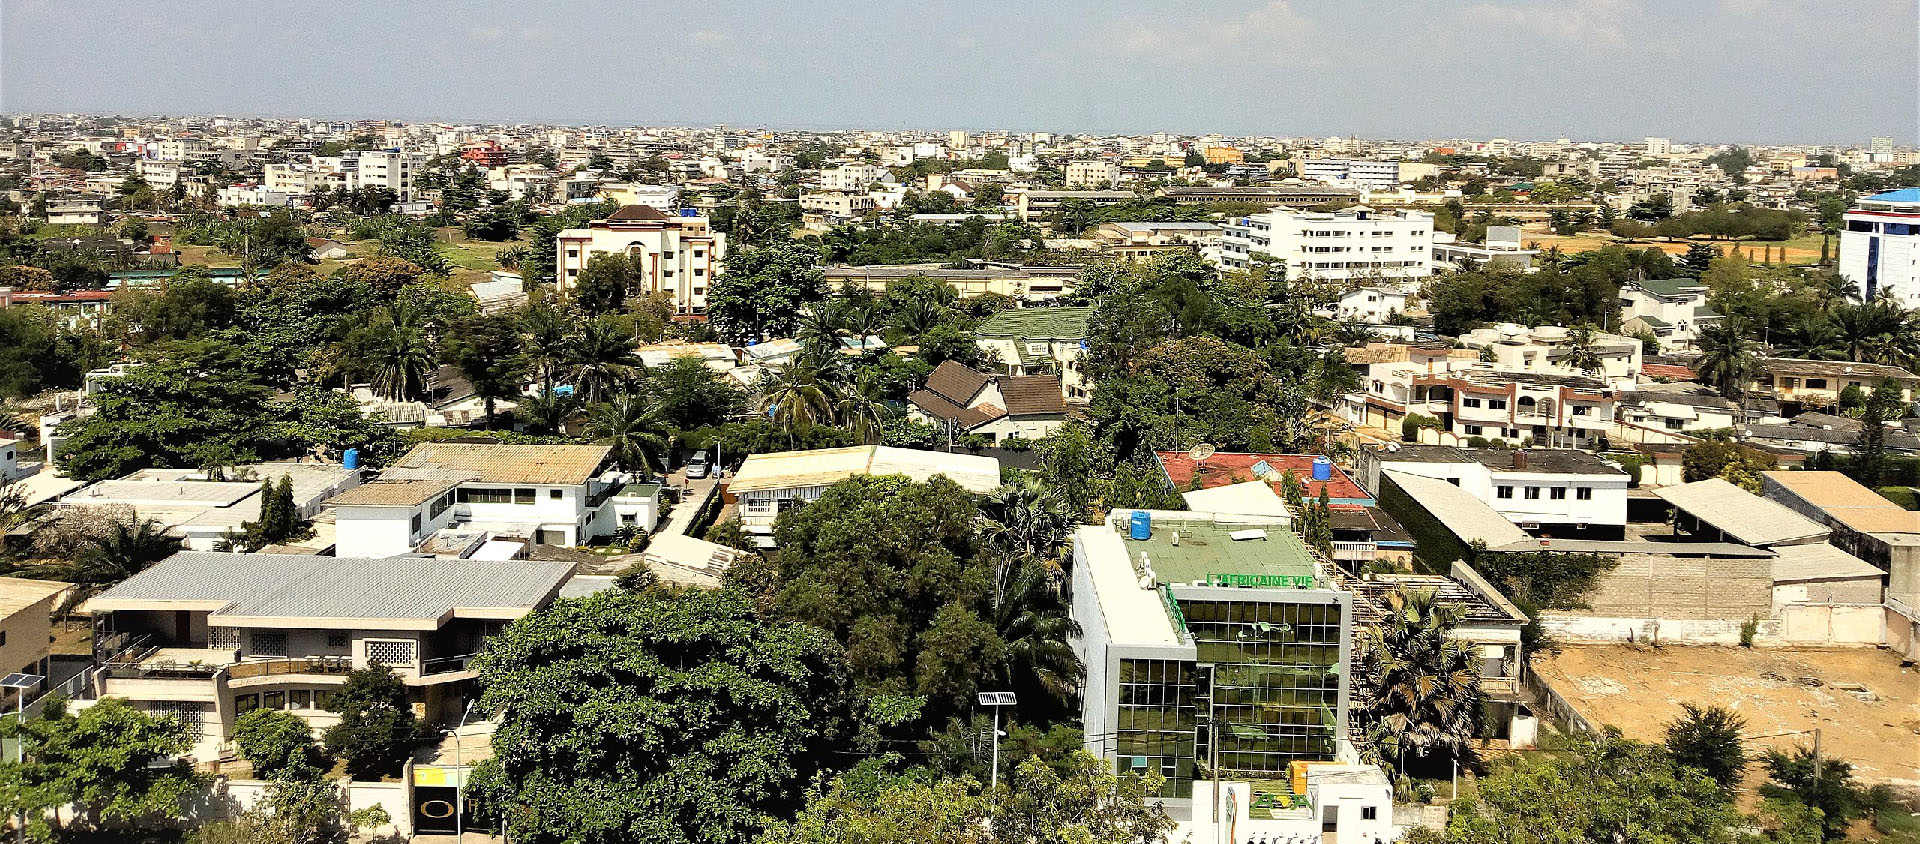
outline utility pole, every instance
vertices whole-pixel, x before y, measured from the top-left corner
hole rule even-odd
[[[980,692],[977,697],[979,704],[993,709],[994,715],[993,723],[990,783],[990,793],[997,792],[998,768],[998,749],[1000,733],[1000,713],[1002,707],[1016,705],[1016,694],[1011,691],[998,691],[996,692]]]

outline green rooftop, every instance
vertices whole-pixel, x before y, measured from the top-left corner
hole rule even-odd
[[[1011,309],[989,318],[976,329],[976,334],[981,337],[1027,340],[1082,340],[1088,335],[1088,323],[1094,307],[1036,307]]]
[[[1118,530],[1136,567],[1141,552],[1145,551],[1158,578],[1163,583],[1184,584],[1196,581],[1208,581],[1214,575],[1248,575],[1257,578],[1279,577],[1304,578],[1311,584],[1316,570],[1310,553],[1295,532],[1278,525],[1229,526],[1207,521],[1185,522],[1160,518],[1154,522],[1151,539],[1132,540],[1123,523]],[[1242,529],[1265,531],[1266,539],[1233,540],[1229,534]],[[1174,533],[1179,533],[1179,545],[1172,544]],[[1285,588],[1283,584],[1271,583],[1276,587]]]

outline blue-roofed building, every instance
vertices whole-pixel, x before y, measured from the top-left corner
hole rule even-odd
[[[1858,286],[1865,299],[1886,295],[1906,309],[1920,307],[1920,187],[1906,187],[1862,198],[1845,215],[1840,239],[1839,274]]]

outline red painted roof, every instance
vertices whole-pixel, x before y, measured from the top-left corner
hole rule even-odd
[[[1642,368],[1642,374],[1651,377],[1664,377],[1681,380],[1692,380],[1697,376],[1690,368],[1678,365],[1656,364],[1644,364]]]
[[[1315,455],[1216,453],[1199,464],[1202,489],[1212,488],[1255,479],[1250,471],[1254,465],[1263,461],[1277,471],[1284,472],[1290,469],[1304,485],[1307,498],[1316,498],[1324,485],[1331,499],[1369,499],[1373,498],[1335,465],[1332,469],[1332,478],[1325,482],[1312,481],[1312,465]],[[1189,489],[1197,464],[1184,452],[1157,451],[1156,456],[1177,490]],[[1282,484],[1274,481],[1271,485],[1276,494],[1281,492]]]

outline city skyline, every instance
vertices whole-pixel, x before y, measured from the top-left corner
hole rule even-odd
[[[1813,3],[1723,0],[1678,10],[1632,0],[1520,0],[1351,9],[1289,0],[1230,4],[1203,18],[1181,18],[1148,4],[1054,4],[1042,10],[998,4],[916,6],[912,15],[878,4],[757,8],[735,3],[709,4],[698,19],[590,2],[552,3],[541,20],[486,13],[511,6],[474,2],[453,18],[442,8],[337,4],[262,18],[226,1],[194,4],[193,26],[155,40],[185,6],[131,8],[40,1],[10,4],[0,16],[0,109],[13,112],[153,113],[568,125],[725,125],[806,131],[939,129],[1395,138],[1496,137],[1622,141],[1657,135],[1694,143],[1805,144],[1862,143],[1870,136],[1915,139],[1914,9],[1894,0],[1851,4],[1838,16]],[[90,50],[111,58],[90,64],[61,60]],[[114,20],[115,26],[62,27],[75,20]]]

